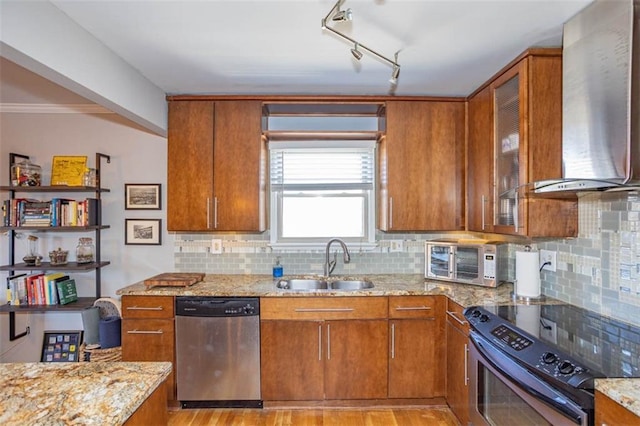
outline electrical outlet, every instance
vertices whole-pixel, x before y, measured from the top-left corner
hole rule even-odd
[[[539,258],[539,262],[540,267],[544,270],[555,272],[557,267],[557,254],[555,251],[545,250],[540,250]]]
[[[402,252],[403,250],[403,240],[390,240],[389,243],[389,251],[392,252]]]
[[[211,242],[211,253],[214,254],[221,254],[222,252],[222,240],[220,239],[212,239]]]

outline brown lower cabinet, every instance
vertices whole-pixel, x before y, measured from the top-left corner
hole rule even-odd
[[[387,355],[388,336],[387,331],[387,297],[353,297],[329,298],[313,297],[309,298],[266,298],[261,300],[261,370],[262,398],[266,401],[341,400],[354,399],[383,399],[387,397],[388,360]]]
[[[167,401],[176,401],[175,374],[175,338],[174,315],[174,298],[166,296],[131,296],[123,295],[121,300],[122,308],[122,361],[164,361],[173,363],[173,369],[166,382],[166,389]]]
[[[595,391],[595,426],[640,425],[640,417],[599,391]]]
[[[445,347],[443,343],[445,336],[443,314],[446,301],[444,297],[436,296],[391,296],[389,300],[389,331],[390,335],[389,362],[389,398],[426,398],[443,397],[445,392],[445,373],[441,367],[444,363],[445,355]]]
[[[462,425],[467,425],[469,420],[469,388],[468,365],[468,346],[469,342],[468,338],[469,326],[462,314],[463,308],[451,300],[447,300],[446,325],[446,348],[447,352],[446,373],[446,399],[449,406]]]

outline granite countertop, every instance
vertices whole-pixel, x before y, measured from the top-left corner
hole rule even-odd
[[[319,290],[312,291],[306,290],[302,291],[284,290],[276,287],[276,281],[271,275],[206,275],[202,281],[188,287],[153,287],[147,288],[142,281],[120,289],[116,293],[120,295],[177,296],[288,297],[328,296],[337,297],[360,296],[433,295],[445,295],[464,307],[476,305],[500,305],[514,303],[511,296],[512,285],[508,283],[502,285],[497,288],[490,288],[426,279],[420,274],[382,274],[378,275],[354,276],[337,275],[330,279],[359,279],[366,278],[374,283],[375,288],[353,291]],[[316,276],[294,275],[296,276],[285,276],[279,279],[310,277],[316,278]]]
[[[32,425],[122,425],[169,375],[172,367],[170,362],[92,362],[68,363],[0,363],[0,424],[21,426]]]
[[[595,379],[595,389],[599,391],[630,411],[640,417],[640,379],[626,379]]]

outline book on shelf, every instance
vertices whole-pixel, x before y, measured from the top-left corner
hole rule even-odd
[[[87,198],[83,200],[78,200],[63,198],[54,198],[48,201],[42,201],[30,199],[17,198],[2,201],[2,226],[11,227],[81,226],[95,226],[99,224],[100,218],[100,200],[96,198]]]
[[[56,282],[56,285],[60,304],[65,305],[69,303],[77,301],[78,299],[76,286],[75,279],[67,279],[67,280]]]
[[[6,277],[7,297],[7,304],[16,306],[21,304],[21,294],[26,294],[26,273],[22,273]]]
[[[37,273],[35,274],[27,275],[26,279],[27,299],[27,305],[36,305],[43,304],[38,302],[40,302],[40,298],[39,294],[41,290],[38,281],[38,277],[45,275],[41,273]]]
[[[47,305],[56,305],[59,301],[57,292],[56,281],[61,281],[68,280],[69,276],[61,272],[57,272],[44,275],[43,280],[44,280],[45,294],[45,300]]]

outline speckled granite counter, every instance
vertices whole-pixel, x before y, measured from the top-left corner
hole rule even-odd
[[[595,379],[595,388],[599,391],[638,416],[640,416],[640,379]]]
[[[142,281],[118,290],[117,295],[214,296],[268,297],[348,296],[382,296],[405,295],[445,295],[465,307],[476,305],[498,305],[514,303],[511,296],[512,284],[504,284],[496,289],[425,279],[423,275],[417,274],[382,274],[380,275],[366,275],[365,278],[373,282],[375,287],[371,289],[352,291],[320,290],[312,291],[297,291],[280,289],[276,287],[274,279],[268,275],[206,275],[202,281],[189,287],[155,287],[147,288]],[[344,276],[332,276],[331,279],[348,278]],[[350,278],[364,278],[360,276]],[[286,276],[282,278],[295,278]]]
[[[0,363],[0,424],[5,425],[122,425],[169,375],[171,371],[171,362],[124,362],[84,363]]]

